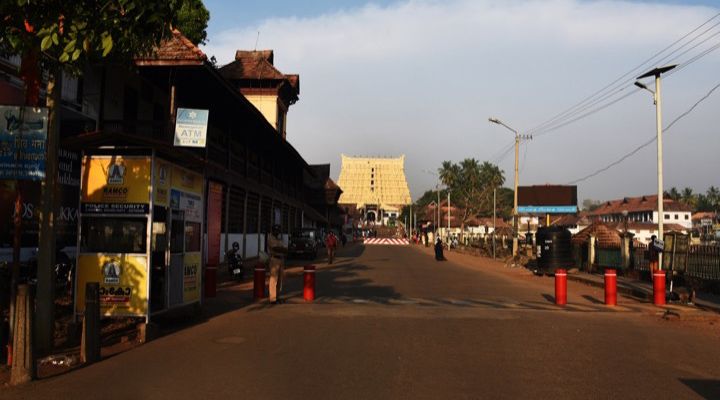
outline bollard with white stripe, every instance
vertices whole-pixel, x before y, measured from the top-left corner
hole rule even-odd
[[[605,291],[605,304],[611,306],[617,305],[617,275],[616,270],[611,268],[607,268],[604,273]]]
[[[654,305],[658,306],[662,306],[666,304],[665,292],[666,290],[666,276],[664,270],[653,270],[653,291]]]
[[[312,302],[315,298],[315,266],[311,265],[306,265],[304,268],[304,278],[303,297],[306,302]]]
[[[557,269],[555,273],[555,305],[567,305],[567,271],[564,269]]]

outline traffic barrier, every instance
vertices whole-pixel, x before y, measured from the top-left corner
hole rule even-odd
[[[567,271],[564,269],[557,269],[555,273],[555,301],[556,305],[567,305]]]
[[[659,306],[665,305],[665,281],[666,279],[665,272],[661,270],[655,270],[653,273],[653,289],[654,305]]]
[[[267,297],[265,289],[265,280],[266,270],[264,264],[257,264],[260,266],[256,266],[254,272],[254,300],[258,301]]]
[[[304,281],[303,296],[304,300],[308,302],[312,302],[315,298],[315,266],[311,265],[304,266]]]
[[[615,269],[609,268],[605,270],[604,278],[605,286],[605,305],[613,306],[617,305],[617,274]]]

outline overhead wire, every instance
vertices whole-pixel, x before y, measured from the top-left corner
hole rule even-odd
[[[696,35],[688,41],[675,49],[658,60],[657,58],[692,35],[715,19],[720,17],[720,13],[717,13],[702,24],[692,30],[679,39],[659,51],[639,65],[622,75],[609,84],[567,109],[542,123],[526,131],[532,135],[544,134],[551,130],[555,130],[560,125],[565,126],[564,122],[569,119],[579,120],[576,115],[609,98],[623,91],[628,77],[633,76],[642,68],[652,62],[659,63],[664,61],[682,49],[688,46],[716,27],[720,26],[720,22],[718,22]],[[674,58],[675,59],[681,57],[714,37],[720,33],[719,31]],[[608,107],[603,104],[602,109]]]
[[[638,152],[656,141],[658,137],[654,136],[652,138],[625,154],[617,160],[581,178],[569,182],[568,185],[573,185],[579,183],[596,176],[623,162],[624,161],[634,155]],[[663,133],[667,133],[677,122],[691,113],[698,106],[715,92],[720,87],[720,83],[718,83],[688,109],[677,117],[663,129]]]

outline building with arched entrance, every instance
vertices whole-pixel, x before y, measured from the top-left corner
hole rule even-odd
[[[404,155],[394,158],[382,158],[352,157],[342,154],[341,159],[341,169],[338,184],[343,190],[338,203],[346,209],[349,215],[354,215],[363,223],[387,225],[394,225],[395,220],[399,217],[403,207],[411,203],[411,197],[404,171]]]

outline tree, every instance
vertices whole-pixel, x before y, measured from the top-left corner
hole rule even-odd
[[[177,13],[177,27],[192,43],[205,45],[207,42],[207,34],[206,30],[210,16],[209,12],[201,0],[183,0],[181,5]]]
[[[461,211],[460,219],[461,223],[461,230],[464,230],[465,223],[470,219],[480,214],[492,215],[492,202],[493,190],[499,188],[504,182],[503,171],[493,164],[488,162],[480,163],[472,158],[464,160],[457,164],[450,161],[444,161],[438,171],[441,181],[449,188],[451,199],[451,204],[457,206]]]
[[[179,0],[22,0],[0,2],[0,53],[21,55],[20,75],[25,84],[27,106],[41,106],[40,99],[41,69],[48,70],[46,105],[49,117],[46,151],[46,175],[42,185],[40,243],[38,258],[38,276],[36,326],[36,341],[41,353],[51,348],[53,323],[53,286],[52,267],[54,263],[55,249],[52,214],[57,170],[57,152],[59,129],[59,99],[62,71],[80,75],[88,64],[101,62],[130,63],[135,56],[148,53],[171,33],[170,29],[177,21]]]
[[[682,190],[681,195],[681,201],[689,206],[694,210],[697,206],[697,196],[693,193],[693,189],[687,187]]]
[[[681,197],[681,195],[677,188],[673,187],[667,192],[665,192],[665,196],[671,198],[671,199],[676,201],[680,199]]]

